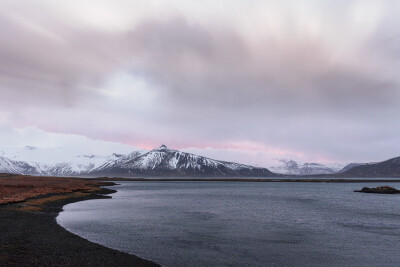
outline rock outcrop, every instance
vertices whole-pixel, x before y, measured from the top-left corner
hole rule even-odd
[[[392,187],[388,186],[378,186],[380,187],[372,188],[365,187],[360,190],[355,190],[354,192],[370,193],[387,194],[399,194],[400,192],[400,190],[398,190]]]

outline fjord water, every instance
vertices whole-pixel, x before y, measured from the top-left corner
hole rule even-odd
[[[400,195],[388,195],[356,193],[352,191],[363,186],[374,187],[382,184],[366,183],[270,183],[235,182],[121,182],[121,185],[110,188],[118,190],[110,199],[90,200],[66,205],[56,220],[68,230],[94,242],[152,260],[167,266],[400,266]]]

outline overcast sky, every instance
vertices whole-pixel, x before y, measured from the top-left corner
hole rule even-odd
[[[35,142],[27,133],[44,138],[57,132],[60,144],[68,145],[70,134],[149,149],[162,144],[218,159],[231,160],[267,167],[273,159],[284,158],[325,163],[377,161],[400,155],[400,1],[336,0],[297,1],[237,0],[168,1],[100,0],[0,0],[0,130],[0,147]],[[24,133],[17,143],[8,132]]]

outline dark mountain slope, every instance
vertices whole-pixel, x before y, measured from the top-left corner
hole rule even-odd
[[[353,167],[341,173],[341,176],[362,177],[400,177],[400,157],[396,157],[382,162],[376,163],[366,164],[358,166]]]

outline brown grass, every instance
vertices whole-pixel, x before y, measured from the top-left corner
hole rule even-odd
[[[75,178],[47,177],[24,176],[20,175],[14,175],[0,174],[0,204],[26,201],[24,200],[49,194],[66,194],[61,196],[54,196],[43,199],[28,200],[29,205],[35,206],[43,204],[43,201],[50,201],[70,197],[72,196],[67,196],[68,193],[79,192],[76,194],[82,194],[82,192],[94,192],[98,190],[101,183],[97,181],[91,181],[83,179]]]

